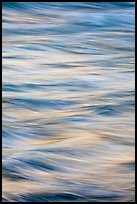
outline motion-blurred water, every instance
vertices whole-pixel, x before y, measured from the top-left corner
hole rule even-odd
[[[90,2],[55,2],[35,3],[37,2],[19,3],[3,3],[2,9],[3,27],[2,33],[3,47],[2,73],[3,77],[2,82],[3,87],[2,98],[2,160],[3,201],[31,202],[58,201],[88,201],[103,202],[134,201],[134,175],[134,131],[135,127],[134,108],[135,96],[134,97],[135,84],[134,73],[135,69],[134,60],[134,49],[135,25],[134,3],[130,2]]]

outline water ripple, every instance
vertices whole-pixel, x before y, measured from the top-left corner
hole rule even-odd
[[[2,2],[2,9],[2,89],[2,202],[129,202],[135,202],[135,156],[135,2],[129,2],[15,2]]]

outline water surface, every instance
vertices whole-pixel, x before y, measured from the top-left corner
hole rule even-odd
[[[2,6],[2,18],[3,22],[2,37],[2,140],[2,187],[3,201],[16,202],[49,202],[57,201],[61,202],[74,201],[116,202],[135,201],[134,164],[134,152],[135,120],[134,116],[135,108],[135,75],[134,54],[135,22],[134,3],[130,2],[47,2],[38,3],[34,2],[22,3],[6,2]]]

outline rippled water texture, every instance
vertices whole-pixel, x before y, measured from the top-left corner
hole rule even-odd
[[[134,159],[135,120],[134,116],[135,108],[135,76],[134,51],[135,25],[134,3],[84,2],[56,2],[35,3],[37,2],[21,3],[3,3],[2,10],[3,29],[2,34],[2,55],[3,59],[2,64],[2,90],[2,171],[2,185],[3,201],[31,202],[58,201],[62,202],[69,201],[88,201],[103,202],[134,201],[135,178]]]

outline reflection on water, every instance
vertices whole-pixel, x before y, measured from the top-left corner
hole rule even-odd
[[[135,88],[134,71],[134,3],[128,2],[121,3],[107,2],[102,3],[96,2],[72,2],[18,3],[3,3],[2,13],[3,23],[2,39],[3,49],[2,73],[3,77],[2,83],[3,87],[2,98],[2,173],[3,201],[31,202],[58,201],[90,201],[103,202],[134,201],[134,127],[135,123],[134,114],[134,92]]]

